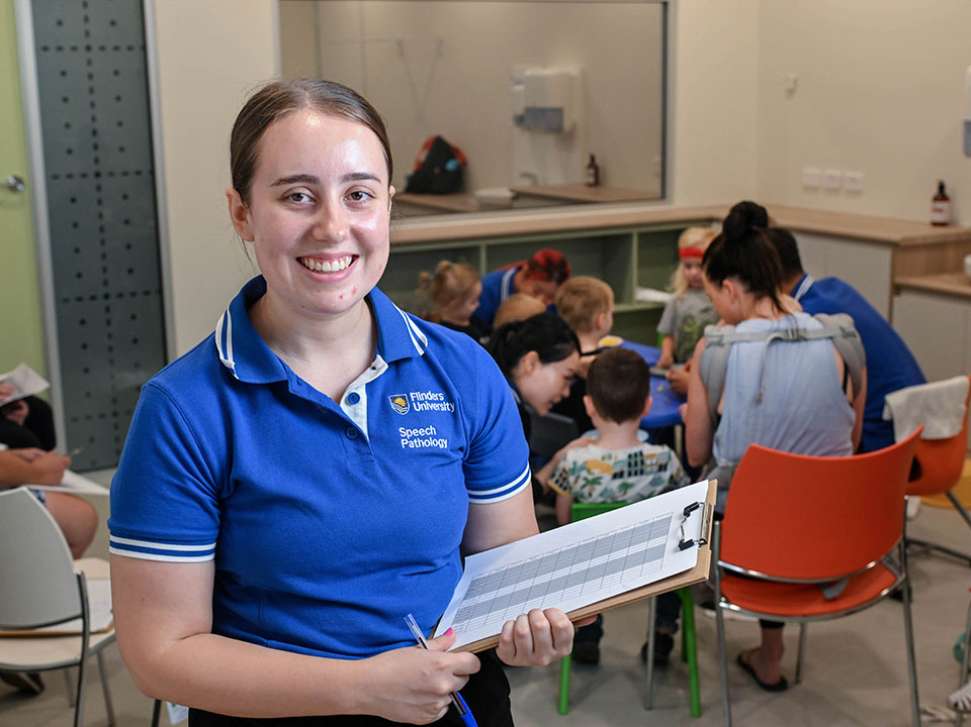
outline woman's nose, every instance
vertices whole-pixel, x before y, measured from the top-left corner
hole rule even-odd
[[[347,237],[349,225],[346,211],[338,204],[322,204],[317,215],[312,232],[315,239],[326,241],[341,242]]]

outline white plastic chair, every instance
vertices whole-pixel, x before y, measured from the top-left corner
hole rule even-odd
[[[109,726],[116,722],[101,651],[116,639],[113,627],[102,633],[92,634],[85,570],[93,577],[107,577],[108,565],[104,560],[88,559],[74,563],[66,542],[51,515],[26,488],[0,491],[0,631],[27,631],[66,623],[80,619],[79,635],[62,636],[0,636],[0,672],[40,672],[77,667],[76,693],[69,684],[69,698],[75,709],[73,725],[79,727],[83,724],[85,662],[92,653],[97,657]]]

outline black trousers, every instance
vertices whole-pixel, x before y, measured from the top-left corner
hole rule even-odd
[[[0,443],[4,444],[11,448],[37,448],[50,451],[57,445],[51,406],[45,401],[34,396],[24,397],[28,407],[28,414],[22,427],[1,415],[4,408],[0,408]]]
[[[502,666],[493,650],[478,655],[481,661],[481,670],[472,676],[461,693],[480,727],[513,727],[509,694],[510,688]],[[371,716],[294,717],[261,719],[232,717],[191,709],[189,719],[189,727],[389,727],[402,724]],[[442,719],[432,723],[434,727],[463,727],[463,721],[451,706]]]

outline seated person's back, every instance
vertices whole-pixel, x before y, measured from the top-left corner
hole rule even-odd
[[[923,384],[926,380],[915,358],[904,342],[880,313],[853,287],[839,278],[831,277],[815,280],[804,272],[796,240],[789,231],[781,228],[770,228],[768,233],[779,254],[786,280],[784,287],[800,304],[806,313],[813,315],[846,313],[851,316],[866,352],[867,366],[867,391],[862,434],[859,448],[861,452],[873,451],[891,445],[894,441],[892,422],[883,420],[884,401],[887,394],[906,387]]]

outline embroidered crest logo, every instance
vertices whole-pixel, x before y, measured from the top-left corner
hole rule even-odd
[[[397,413],[401,415],[407,414],[410,408],[408,398],[402,394],[392,395],[388,397],[391,408]]]

